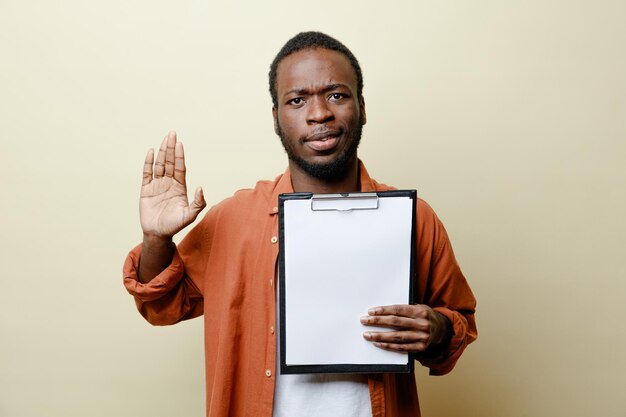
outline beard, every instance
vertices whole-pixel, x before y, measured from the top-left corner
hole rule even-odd
[[[356,157],[357,150],[360,144],[363,126],[361,117],[354,128],[349,130],[345,138],[348,140],[348,146],[343,149],[334,159],[326,163],[317,163],[305,160],[296,154],[279,123],[277,121],[277,133],[288,157],[292,161],[305,172],[312,177],[321,180],[331,182],[337,181],[344,177],[350,166],[350,162]],[[300,138],[300,142],[304,141],[304,138]]]

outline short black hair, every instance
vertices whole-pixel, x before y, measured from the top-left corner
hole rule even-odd
[[[322,48],[339,52],[345,56],[349,61],[355,73],[357,82],[357,94],[360,99],[362,97],[363,79],[361,69],[357,59],[347,47],[333,37],[320,32],[310,31],[299,33],[286,42],[274,59],[270,67],[269,78],[269,89],[274,107],[278,109],[278,103],[276,86],[277,68],[280,62],[288,56],[296,52],[307,49]]]

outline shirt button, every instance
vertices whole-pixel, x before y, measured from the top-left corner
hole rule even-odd
[[[273,207],[272,211],[275,213],[278,212],[278,207]]]
[[[272,373],[270,369],[268,369],[265,371],[265,375],[268,377],[271,377]]]
[[[272,236],[271,241],[271,243],[275,244],[276,242],[277,244],[278,238],[276,236]]]
[[[273,334],[274,334],[274,326],[271,326],[270,329],[270,333]]]
[[[271,279],[269,280],[270,286],[273,286],[273,279]]]

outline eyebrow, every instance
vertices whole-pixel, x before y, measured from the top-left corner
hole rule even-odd
[[[346,85],[338,83],[334,84],[330,84],[323,87],[320,92],[325,93],[336,90],[343,87],[348,88]],[[289,91],[285,93],[285,95],[294,94],[299,95],[303,95],[310,94],[310,90],[305,88],[297,88]]]

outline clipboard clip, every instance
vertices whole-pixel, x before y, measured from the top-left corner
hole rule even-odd
[[[364,210],[373,210],[378,209],[379,199],[378,195],[375,193],[342,193],[338,194],[313,194],[311,201],[311,211],[341,211]]]

